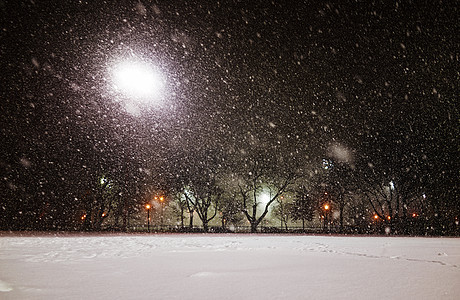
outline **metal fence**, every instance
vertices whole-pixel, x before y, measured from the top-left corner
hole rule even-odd
[[[365,234],[378,235],[387,234],[417,236],[460,236],[460,230],[458,229],[447,232],[439,232],[429,228],[407,228],[407,230],[388,230],[388,227],[374,226],[363,227],[348,225],[342,227],[333,225],[330,226],[319,225],[315,226],[291,226],[287,227],[265,226],[259,226],[256,233],[279,234]],[[151,225],[149,226],[141,224],[136,225],[132,225],[126,228],[105,228],[104,231],[115,232],[153,233],[206,233],[203,227],[197,225],[191,228],[187,226],[183,227],[170,225]],[[251,226],[229,226],[225,228],[218,226],[209,226],[207,233],[251,233]]]
[[[312,226],[304,226],[306,227],[298,226],[282,227],[268,226],[260,226],[256,229],[258,233],[302,234],[329,233],[354,233],[359,234],[370,233],[369,230],[367,232],[358,228],[350,226],[346,226],[342,228],[334,227]],[[164,225],[157,225],[148,227],[147,225],[133,225],[125,230],[129,232],[169,233],[206,233],[202,226],[187,227]],[[251,226],[229,226],[225,228],[217,226],[209,226],[207,233],[251,233]]]

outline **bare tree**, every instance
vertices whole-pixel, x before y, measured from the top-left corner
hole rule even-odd
[[[83,220],[83,230],[94,230],[96,231],[101,230],[102,223],[107,219],[119,199],[119,192],[113,181],[104,176],[103,176],[98,179],[97,185],[96,183],[93,188],[86,191],[83,196],[84,200],[84,210],[85,214],[81,217]]]
[[[416,195],[420,192],[417,184],[414,185],[410,180],[406,180],[402,177],[388,176],[391,179],[386,179],[387,175],[380,177],[364,178],[364,183],[361,188],[362,193],[371,206],[375,215],[393,230],[398,230],[403,232],[407,230],[409,210],[416,202],[422,199]],[[400,180],[392,179],[394,178],[398,178]]]
[[[184,219],[185,221],[185,210],[189,208],[187,201],[187,200],[183,194],[181,193],[177,193],[175,196],[176,202],[178,206],[179,209],[180,219],[181,228],[185,228]],[[189,214],[193,214],[193,210],[191,213],[189,210]]]
[[[205,232],[208,232],[209,228],[209,222],[216,216],[218,209],[218,204],[222,193],[215,183],[214,179],[213,181],[209,182],[196,182],[192,183],[186,188],[184,192],[184,196],[188,204],[189,211],[193,212],[193,210],[197,212],[197,214],[201,221]]]
[[[281,229],[284,225],[285,230],[288,230],[288,223],[292,215],[293,207],[293,203],[287,202],[285,198],[286,197],[281,196],[276,200],[276,204],[274,208],[273,213],[276,218],[280,220],[281,224]]]
[[[222,195],[222,190],[219,186],[219,179],[225,167],[223,164],[224,159],[222,155],[218,150],[210,149],[199,149],[192,153],[188,153],[183,159],[179,171],[179,179],[182,192],[185,199],[185,203],[190,215],[190,227],[193,227],[193,214],[196,213],[201,221],[204,229],[207,233],[209,229],[209,222],[214,219],[217,214],[219,201]]]
[[[222,228],[224,230],[226,230],[229,223],[235,225],[241,221],[244,217],[242,213],[241,204],[237,198],[237,192],[227,191],[226,193],[225,191],[220,200],[218,207],[220,213]]]
[[[305,186],[301,186],[296,190],[294,202],[291,208],[291,212],[293,220],[297,221],[298,220],[302,220],[302,229],[305,230],[305,221],[312,221],[313,219],[315,208],[315,202],[309,193]]]
[[[266,216],[268,214],[270,206],[286,191],[290,184],[294,182],[297,177],[296,168],[290,168],[286,165],[278,165],[276,161],[272,161],[270,156],[266,156],[266,153],[261,152],[249,158],[246,162],[245,169],[248,172],[242,176],[238,183],[239,196],[242,201],[242,208],[243,212],[250,224],[251,228],[251,232],[257,232],[257,227]],[[268,196],[268,200],[263,198]]]

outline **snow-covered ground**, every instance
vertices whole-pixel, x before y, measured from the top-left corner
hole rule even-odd
[[[38,235],[18,236],[3,234],[0,238],[0,299],[460,299],[460,238],[352,237],[253,235],[188,235],[184,234],[144,235]]]

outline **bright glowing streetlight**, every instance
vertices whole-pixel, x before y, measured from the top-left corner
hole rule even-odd
[[[160,227],[162,230],[163,226],[165,205],[164,200],[165,200],[164,196],[154,196],[154,205],[158,207],[159,205],[160,211]]]
[[[259,202],[260,204],[265,205],[270,202],[271,198],[271,195],[269,191],[264,190],[259,196]]]
[[[147,210],[147,218],[148,228],[148,232],[150,232],[150,209],[151,207],[148,203],[145,207]]]
[[[165,99],[165,94],[166,80],[162,71],[148,60],[135,56],[127,58],[120,58],[111,62],[108,71],[110,85],[110,90],[117,102],[121,103],[127,112],[133,115],[138,115],[147,108],[162,106]]]
[[[328,212],[329,212],[331,208],[329,204],[327,203],[326,202],[323,206],[324,212],[324,230],[327,231],[328,229],[329,224],[330,220],[328,218]],[[326,192],[325,194],[327,194]]]
[[[163,202],[164,200],[164,196],[156,196],[155,195],[154,200],[157,201]]]
[[[129,98],[135,98],[138,102],[147,103],[153,100],[160,95],[164,85],[164,81],[159,73],[149,64],[139,61],[124,61],[115,66],[112,73],[114,85],[116,89]]]

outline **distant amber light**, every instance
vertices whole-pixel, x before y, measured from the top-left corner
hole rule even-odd
[[[151,208],[152,207],[148,204],[145,206],[147,210]]]
[[[329,210],[330,206],[327,204],[325,204],[324,207],[325,210]]]
[[[379,218],[377,214],[375,214],[374,217],[375,221],[376,220]]]

